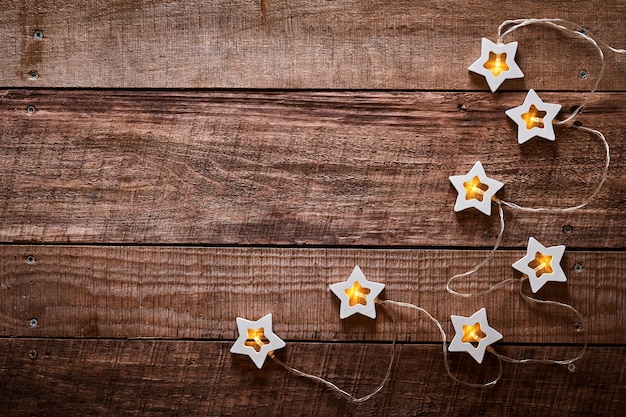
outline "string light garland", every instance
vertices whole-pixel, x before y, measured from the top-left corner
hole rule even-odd
[[[528,281],[532,292],[536,293],[549,281],[566,282],[567,278],[560,264],[565,249],[563,245],[546,247],[530,236],[526,255],[511,266],[523,274],[521,279],[506,279],[479,293],[463,293],[452,289],[452,283],[477,271],[494,256],[501,241],[504,231],[503,205],[522,211],[537,212],[570,212],[586,206],[599,191],[607,178],[610,161],[610,149],[605,136],[597,130],[570,123],[580,112],[599,85],[606,64],[602,47],[616,53],[626,53],[626,50],[613,48],[606,44],[595,40],[583,28],[560,19],[519,19],[505,21],[499,26],[497,44],[483,38],[481,45],[481,56],[468,69],[484,76],[493,93],[507,79],[524,77],[514,60],[517,50],[518,42],[504,44],[503,38],[519,28],[534,24],[545,25],[577,36],[591,43],[597,51],[601,62],[599,74],[590,93],[579,106],[575,108],[567,118],[560,120],[555,119],[563,106],[544,102],[534,90],[530,89],[522,105],[509,109],[504,113],[518,125],[517,139],[520,145],[535,137],[540,137],[551,141],[555,140],[554,126],[563,125],[596,135],[603,143],[606,153],[606,160],[599,184],[581,204],[565,208],[527,207],[499,199],[494,195],[503,185],[487,177],[479,161],[468,174],[451,176],[450,181],[458,193],[454,209],[456,212],[474,207],[488,216],[492,212],[486,204],[497,203],[500,217],[500,231],[494,247],[482,261],[470,270],[453,276],[446,282],[446,289],[449,293],[464,297],[472,297],[486,294],[512,282],[520,282],[519,294],[526,301],[565,308],[574,313],[579,320],[573,328],[578,332],[582,331],[584,319],[581,313],[569,304],[532,297],[523,292],[523,281]],[[482,347],[481,342],[488,339],[482,329],[487,326],[485,313],[482,309],[470,318],[451,316],[457,333],[450,346],[449,351],[467,350],[480,364],[486,350],[494,354],[499,360],[517,364],[536,363],[571,365],[583,356],[587,347],[587,337],[580,353],[573,358],[561,360],[543,359],[515,359],[499,354],[489,346]],[[481,323],[478,318],[485,319]],[[475,320],[474,324],[468,323]]]
[[[388,308],[386,303],[379,300],[378,295],[383,289],[385,285],[368,280],[357,264],[347,281],[330,285],[330,289],[341,301],[340,318],[343,319],[357,313],[375,319],[376,315],[376,304],[380,305],[392,319],[393,329],[393,339],[391,345],[391,354],[388,368],[380,385],[372,392],[362,397],[357,397],[327,380],[318,376],[310,374],[287,365],[275,356],[274,350],[284,347],[285,343],[272,332],[271,313],[256,321],[251,321],[238,317],[236,320],[239,333],[239,337],[231,348],[231,353],[248,355],[260,370],[263,365],[264,361],[268,357],[291,373],[323,384],[335,391],[350,402],[359,403],[365,402],[383,389],[391,374],[395,356],[395,349],[397,334],[395,316],[392,310]]]
[[[607,178],[610,164],[610,150],[606,138],[600,131],[571,123],[596,91],[605,69],[604,48],[616,53],[626,53],[625,49],[618,49],[597,41],[582,27],[559,19],[518,19],[504,21],[497,29],[497,43],[482,37],[480,57],[470,65],[469,70],[484,76],[491,91],[495,92],[505,80],[523,78],[524,74],[515,60],[519,42],[504,43],[503,38],[521,27],[537,24],[557,29],[585,40],[594,46],[600,58],[600,69],[595,83],[586,98],[565,119],[557,120],[562,104],[544,102],[534,90],[530,89],[522,104],[504,112],[517,126],[517,141],[521,145],[536,137],[556,141],[555,126],[564,126],[597,136],[603,143],[606,153],[606,160],[599,183],[590,195],[580,204],[569,207],[526,207],[500,199],[495,195],[505,184],[487,176],[481,161],[477,161],[466,175],[450,175],[449,180],[457,192],[454,208],[455,212],[473,208],[490,217],[493,204],[497,205],[500,222],[500,230],[493,248],[485,258],[470,270],[449,277],[445,287],[450,294],[467,298],[486,294],[512,282],[519,283],[519,296],[528,302],[566,309],[575,315],[578,321],[574,323],[574,332],[584,332],[584,345],[575,357],[564,359],[511,358],[497,352],[493,346],[505,336],[489,325],[484,306],[469,317],[450,315],[455,334],[448,347],[446,334],[440,322],[425,309],[410,303],[379,299],[380,294],[385,288],[384,284],[368,280],[359,266],[355,266],[347,280],[329,285],[329,289],[340,301],[339,318],[344,319],[357,313],[376,320],[376,305],[380,305],[390,317],[393,325],[393,335],[389,365],[381,383],[374,391],[362,397],[357,397],[327,380],[288,366],[274,355],[274,351],[286,347],[285,342],[272,332],[272,315],[268,314],[254,322],[237,316],[239,336],[230,351],[236,354],[248,355],[260,370],[268,357],[291,373],[323,384],[338,393],[350,402],[359,403],[366,401],[381,391],[390,378],[394,362],[397,332],[393,307],[414,309],[434,323],[441,335],[444,366],[449,376],[455,381],[469,386],[482,388],[496,385],[503,375],[503,362],[516,364],[535,363],[566,365],[571,372],[575,367],[574,363],[584,356],[588,345],[583,314],[567,303],[542,299],[526,294],[523,289],[527,280],[532,293],[537,294],[547,282],[564,283],[567,278],[560,264],[566,248],[562,245],[546,247],[533,237],[529,238],[525,256],[512,264],[512,268],[520,272],[522,278],[508,278],[479,293],[466,293],[452,289],[453,283],[476,272],[494,257],[503,237],[505,226],[503,206],[522,211],[567,213],[584,207],[598,194]],[[495,355],[499,364],[498,376],[486,383],[475,383],[462,380],[451,372],[448,361],[448,352],[467,352],[478,364],[482,363],[487,352]]]

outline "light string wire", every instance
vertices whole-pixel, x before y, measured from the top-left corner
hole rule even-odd
[[[498,43],[502,43],[505,36],[520,28],[534,24],[546,25],[583,39],[592,44],[598,53],[600,60],[600,69],[596,80],[588,95],[583,101],[568,117],[563,120],[558,120],[554,121],[554,125],[566,125],[579,114],[589,101],[591,97],[596,91],[603,77],[606,64],[605,56],[602,47],[604,47],[615,53],[622,54],[626,53],[626,49],[615,48],[601,41],[597,41],[591,37],[588,31],[580,25],[561,19],[542,18],[538,19],[522,19],[506,20],[497,28]],[[580,126],[574,124],[573,127],[586,132],[594,134],[602,140],[606,150],[606,161],[603,173],[599,184],[590,196],[580,204],[576,206],[565,208],[533,208],[520,206],[514,203],[502,201],[503,204],[516,209],[524,211],[537,212],[541,211],[548,212],[570,212],[581,208],[585,206],[597,195],[608,176],[608,170],[610,163],[610,153],[609,146],[604,135],[600,131]],[[502,31],[508,27],[504,32]]]
[[[595,135],[602,141],[605,151],[605,162],[601,178],[598,184],[592,193],[581,203],[575,206],[565,208],[529,207],[522,206],[515,203],[493,197],[493,201],[498,205],[498,209],[500,220],[500,231],[494,246],[488,255],[481,262],[471,269],[465,272],[454,275],[446,282],[446,289],[449,293],[467,298],[486,294],[516,279],[508,279],[496,284],[485,291],[478,293],[463,293],[452,289],[451,284],[461,278],[469,276],[477,271],[493,258],[501,242],[503,235],[505,226],[504,215],[502,205],[518,210],[526,212],[534,212],[565,213],[574,211],[584,207],[599,193],[608,177],[608,172],[610,165],[610,148],[605,136],[600,131],[582,126],[573,124],[572,127]]]
[[[572,127],[595,135],[601,140],[604,146],[606,155],[605,162],[601,178],[598,184],[592,193],[581,203],[575,206],[564,208],[536,207],[526,207],[510,202],[504,200],[500,200],[502,204],[517,210],[529,212],[540,212],[565,213],[574,211],[584,207],[598,194],[608,177],[608,172],[610,164],[610,149],[607,141],[604,135],[600,131],[582,126],[572,124]]]
[[[493,349],[487,349],[493,354],[501,360],[507,362],[516,364],[535,363],[549,364],[566,365],[572,364],[583,357],[588,347],[588,336],[584,326],[584,317],[579,311],[569,304],[550,300],[544,300],[532,297],[523,292],[523,282],[529,278],[525,276],[520,280],[521,284],[519,290],[520,296],[525,300],[529,302],[540,304],[555,306],[568,309],[576,315],[579,322],[579,327],[574,330],[578,332],[582,331],[584,336],[584,343],[580,352],[574,357],[570,359],[555,360],[553,359],[537,359],[531,358],[517,359],[508,357],[498,353]]]
[[[355,403],[361,403],[365,402],[382,390],[389,379],[390,378],[394,362],[397,336],[397,330],[395,316],[392,310],[387,307],[383,301],[377,299],[376,303],[380,305],[391,318],[393,326],[393,339],[391,345],[391,352],[389,364],[384,377],[379,386],[372,392],[362,397],[356,397],[333,383],[318,376],[307,373],[287,365],[276,357],[272,351],[268,354],[276,363],[283,367],[288,371],[298,376],[306,378],[323,384],[337,392],[343,397],[349,401]]]
[[[381,305],[388,304],[395,305],[395,306],[408,308],[417,310],[425,315],[433,322],[440,332],[442,339],[442,350],[444,361],[444,365],[447,372],[451,379],[458,383],[460,383],[471,387],[482,388],[495,385],[501,379],[503,372],[502,358],[495,355],[499,362],[499,368],[498,375],[495,379],[483,384],[467,382],[460,379],[451,372],[448,359],[447,338],[446,334],[442,327],[441,323],[426,310],[411,303],[400,302],[391,300],[381,300]]]
[[[592,44],[595,48],[600,58],[600,69],[595,83],[589,94],[577,108],[566,119],[559,121],[555,121],[555,125],[562,125],[572,120],[583,108],[588,102],[590,98],[595,92],[603,76],[606,64],[604,53],[598,42],[588,35],[586,30],[579,25],[562,19],[556,19],[544,18],[538,19],[525,19],[505,20],[498,28],[498,41],[500,44],[505,36],[522,27],[534,24],[538,24],[552,27],[583,39]],[[621,53],[626,52],[609,46],[602,42],[600,43],[617,53]],[[503,34],[502,30],[506,27],[512,25]],[[570,28],[575,26],[577,29]]]
[[[482,292],[476,293],[466,293],[457,291],[452,288],[452,283],[464,277],[468,277],[477,271],[493,258],[501,242],[505,227],[504,215],[502,205],[504,202],[494,198],[494,202],[498,205],[498,209],[500,220],[500,232],[493,248],[487,256],[478,264],[471,269],[465,272],[457,274],[448,279],[446,283],[446,290],[451,294],[467,298],[486,294],[502,286],[514,281],[519,281],[516,279],[506,279],[492,286],[488,289]]]

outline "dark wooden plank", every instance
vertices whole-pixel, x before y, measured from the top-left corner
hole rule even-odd
[[[369,279],[387,285],[381,298],[413,303],[425,308],[441,321],[450,338],[454,336],[449,317],[453,314],[468,316],[485,306],[492,325],[502,333],[506,342],[541,343],[583,343],[584,335],[573,332],[574,315],[562,309],[533,305],[521,299],[514,283],[481,297],[466,299],[446,293],[445,283],[450,276],[470,269],[486,255],[486,251],[334,249],[201,248],[131,247],[13,246],[0,246],[0,336],[10,336],[119,338],[126,337],[194,338],[220,339],[237,337],[235,318],[241,316],[252,320],[272,312],[277,335],[290,340],[391,340],[393,331],[390,318],[379,307],[376,321],[362,316],[339,320],[339,300],[329,291],[328,284],[346,280],[355,265],[359,264]],[[561,264],[570,280],[566,284],[548,283],[536,297],[570,303],[588,319],[584,330],[591,343],[626,344],[622,325],[626,322],[625,295],[626,252],[567,252]],[[521,251],[500,251],[492,262],[474,276],[460,282],[455,289],[478,292],[504,279],[520,277],[510,266],[526,253]],[[406,309],[396,310],[399,340],[436,342],[441,338],[434,325],[426,318]],[[28,324],[31,318],[38,319],[36,328]],[[574,272],[574,264],[582,265],[582,271]]]
[[[0,240],[7,242],[90,242],[130,243],[382,245],[491,247],[498,230],[497,214],[487,217],[474,210],[453,213],[456,194],[447,176],[467,173],[476,160],[481,160],[490,176],[506,184],[499,196],[522,205],[563,207],[578,204],[597,186],[604,163],[604,148],[596,136],[558,127],[556,144],[536,138],[520,147],[516,141],[516,127],[502,112],[522,102],[525,94],[272,92],[179,92],[8,90],[0,98],[0,203]],[[523,247],[531,234],[554,244],[564,242],[572,247],[623,248],[626,242],[621,226],[626,208],[626,153],[624,147],[625,94],[598,94],[580,120],[587,126],[603,130],[611,144],[613,159],[606,186],[587,208],[570,214],[524,213],[506,208],[505,246]],[[545,93],[545,101],[562,103],[567,110],[582,99],[580,93]],[[571,234],[563,234],[564,225],[574,226]],[[33,115],[25,112],[28,105],[36,106]]]
[[[0,343],[0,407],[6,416],[42,415],[51,416],[134,416],[245,415],[282,416],[286,415],[311,416],[347,415],[372,416],[451,416],[464,415],[503,416],[545,415],[556,416],[620,416],[626,404],[623,395],[626,389],[626,350],[622,348],[591,347],[572,374],[562,367],[546,365],[505,365],[502,379],[495,387],[488,389],[470,388],[453,382],[444,371],[440,345],[398,345],[397,358],[389,384],[375,397],[361,405],[349,404],[334,393],[316,383],[291,375],[270,360],[260,371],[245,356],[229,354],[230,342],[198,342],[26,339],[2,339]],[[364,395],[376,387],[385,371],[389,349],[387,345],[353,344],[290,343],[276,355],[290,365],[321,376],[359,395]],[[497,365],[491,356],[480,366],[470,363],[469,355],[453,354],[451,362],[456,375],[466,380],[485,381],[497,373]],[[568,349],[560,347],[524,347],[496,346],[498,350],[509,355],[559,355]]]
[[[0,85],[26,87],[205,88],[209,87],[278,88],[430,89],[488,89],[483,78],[469,74],[467,68],[480,54],[481,37],[487,37],[495,41],[497,27],[505,19],[524,17],[561,17],[583,25],[600,39],[624,48],[625,42],[624,4],[615,1],[610,7],[598,0],[532,3],[521,8],[519,2],[511,0],[482,4],[467,2],[444,3],[431,1],[408,2],[340,0],[336,1],[296,0],[283,1],[217,0],[201,2],[116,0],[105,3],[93,0],[74,0],[61,3],[48,0],[26,0],[18,2],[3,0],[0,5],[0,38],[10,40],[0,45]],[[518,61],[527,77],[502,87],[520,89],[587,90],[598,71],[598,59],[595,50],[585,42],[542,27],[520,30],[505,40],[519,40]],[[606,90],[624,90],[626,86],[624,59],[608,54],[609,64],[602,87]],[[578,78],[580,68],[587,69],[592,76],[585,80]],[[43,40],[35,40],[34,30],[43,30]],[[34,69],[39,75],[35,78],[29,75]]]

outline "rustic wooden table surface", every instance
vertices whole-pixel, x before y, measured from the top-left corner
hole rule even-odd
[[[518,30],[506,39],[519,41],[517,60],[526,77],[505,82],[497,93],[489,92],[484,78],[466,70],[479,55],[482,36],[495,40],[498,25],[508,18],[557,17],[578,23],[601,41],[626,48],[626,5],[618,1],[527,2],[309,0],[97,1],[0,1],[0,412],[3,416],[337,416],[619,416],[626,408],[626,56],[607,52],[604,78],[577,121],[604,133],[612,150],[606,185],[587,207],[570,213],[530,213],[504,208],[506,225],[501,248],[481,271],[458,284],[466,290],[481,291],[504,279],[521,277],[510,265],[524,255],[530,235],[545,244],[568,246],[561,264],[569,282],[547,284],[537,296],[574,305],[586,318],[582,334],[571,331],[575,316],[561,309],[527,303],[512,283],[484,296],[465,299],[445,291],[447,278],[471,268],[487,256],[499,233],[499,215],[452,211],[457,194],[447,176],[465,174],[480,159],[490,176],[506,184],[497,196],[527,206],[565,207],[581,203],[600,181],[605,154],[597,136],[558,126],[556,142],[535,139],[518,146],[515,125],[503,112],[522,103],[528,89],[535,88],[546,102],[562,104],[561,120],[588,95],[601,69],[595,49],[587,42],[538,24]],[[339,303],[327,286],[346,279],[357,264],[370,280],[386,284],[382,298],[413,303],[431,311],[452,339],[451,314],[468,315],[486,306],[491,325],[505,336],[494,349],[511,357],[559,358],[576,356],[586,335],[590,347],[573,372],[562,365],[504,365],[502,378],[494,388],[471,388],[453,381],[445,372],[439,333],[430,321],[407,310],[397,310],[397,350],[390,380],[379,394],[364,404],[351,404],[320,384],[292,375],[271,360],[259,371],[248,358],[228,352],[237,336],[236,316],[255,319],[272,312],[275,332],[288,344],[275,355],[289,365],[322,377],[360,396],[376,388],[385,373],[395,327],[388,316],[339,318]],[[465,381],[489,381],[499,370],[492,354],[480,366],[464,353],[450,355],[452,372]]]

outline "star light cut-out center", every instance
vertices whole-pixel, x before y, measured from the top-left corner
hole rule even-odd
[[[550,274],[554,272],[551,266],[552,256],[548,255],[544,255],[539,252],[537,252],[533,261],[528,264],[529,268],[534,269],[536,278],[540,278],[544,274]]]
[[[533,103],[530,107],[528,112],[522,114],[522,118],[526,123],[526,129],[529,130],[535,127],[541,128],[545,128],[544,122],[544,118],[548,112],[540,111]]]
[[[466,200],[475,199],[482,202],[486,191],[490,188],[488,185],[481,183],[479,176],[475,176],[469,181],[463,183],[466,193]]]
[[[505,52],[500,54],[489,51],[489,59],[484,63],[484,68],[488,70],[492,73],[494,77],[498,77],[503,72],[509,71],[509,67],[506,63],[506,59],[507,55]]]
[[[244,344],[249,347],[253,348],[258,353],[263,346],[269,344],[269,340],[265,336],[263,327],[256,329],[248,329],[247,333],[248,337]]]
[[[344,291],[349,298],[349,304],[351,307],[357,304],[367,305],[367,296],[370,292],[370,289],[362,287],[357,280],[352,286]]]
[[[482,339],[486,338],[486,334],[482,331],[479,321],[472,325],[462,325],[463,333],[462,342],[467,342],[471,344],[476,348]]]

